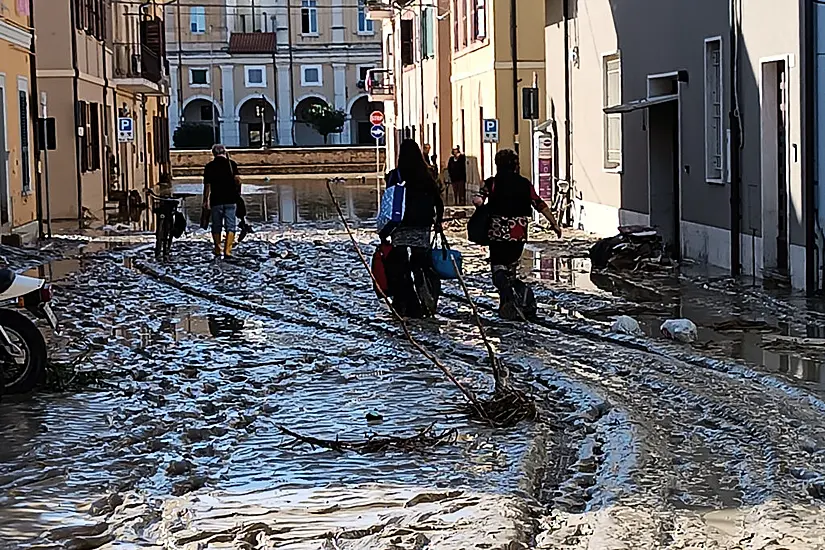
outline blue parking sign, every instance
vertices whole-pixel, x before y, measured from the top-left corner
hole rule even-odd
[[[484,119],[483,123],[484,137],[483,141],[486,143],[499,143],[499,121],[496,119]]]
[[[119,117],[118,120],[118,142],[129,142],[134,141],[134,119],[126,117]]]

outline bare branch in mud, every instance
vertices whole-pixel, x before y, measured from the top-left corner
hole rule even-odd
[[[367,434],[365,441],[356,441],[328,440],[300,434],[280,425],[276,426],[281,433],[294,439],[296,443],[310,445],[311,447],[324,448],[340,452],[352,451],[364,454],[375,453],[391,449],[406,451],[416,451],[454,442],[458,432],[454,429],[445,430],[440,432],[434,430],[434,424],[431,424],[410,437],[385,436],[376,434]]]
[[[500,364],[493,348],[488,338],[478,311],[467,286],[460,269],[456,263],[454,257],[449,256],[461,287],[471,308],[472,314],[486,348],[495,382],[495,389],[497,393],[503,387],[507,385]]]
[[[462,385],[445,365],[433,354],[427,350],[417,342],[411,333],[404,318],[395,310],[389,298],[380,288],[368,261],[361,250],[355,237],[338,202],[333,193],[329,178],[326,183],[329,195],[342,223],[352,242],[355,250],[368,273],[373,283],[393,316],[400,325],[406,337],[415,348],[444,373],[447,378],[457,387],[472,406],[479,417],[487,422],[492,424],[474,393]]]

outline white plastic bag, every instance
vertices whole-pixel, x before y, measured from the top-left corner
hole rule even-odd
[[[693,322],[687,319],[673,319],[665,321],[661,326],[660,330],[665,337],[685,343],[693,343],[697,338],[697,327]]]
[[[628,316],[623,315],[616,318],[616,319],[611,327],[611,332],[636,336],[643,336],[643,332],[636,320]]]

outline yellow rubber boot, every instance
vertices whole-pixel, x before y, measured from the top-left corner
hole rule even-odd
[[[224,257],[232,257],[232,249],[234,244],[234,240],[235,234],[229,231],[226,235],[226,239],[224,251]]]
[[[212,233],[214,247],[213,249],[213,253],[216,257],[220,257],[222,252],[221,239],[221,233]]]

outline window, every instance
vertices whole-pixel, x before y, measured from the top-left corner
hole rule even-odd
[[[622,114],[604,114],[604,168],[610,170],[617,170],[621,167],[622,155]],[[603,104],[605,108],[621,104],[621,65],[619,53],[603,57]]]
[[[468,44],[468,17],[466,0],[459,0],[460,8],[460,26],[461,46],[466,48]]]
[[[301,22],[302,34],[309,35],[318,34],[318,17],[317,0],[302,0],[301,5]]]
[[[365,0],[358,0],[358,34],[374,34],[374,24],[373,20],[367,18],[367,14],[365,8]]]
[[[472,19],[473,29],[473,40],[478,41],[486,39],[486,17],[485,0],[471,0],[473,3],[473,15]]]
[[[245,69],[245,83],[246,87],[267,87],[266,78],[266,68],[263,66],[247,66]]]
[[[74,0],[75,21],[75,25],[78,30],[84,30],[89,36],[93,36],[99,40],[104,40],[105,31],[105,0]]]
[[[200,117],[201,121],[212,121],[214,117],[214,108],[212,104],[202,105],[200,108]]]
[[[375,68],[371,65],[362,65],[358,67],[359,76],[359,80],[364,81],[366,81],[369,75],[368,74],[370,70],[374,69]]]
[[[190,8],[190,29],[192,34],[203,34],[206,30],[206,19],[205,8],[201,6],[194,6]]]
[[[322,66],[318,65],[301,65],[301,86],[318,86],[322,85]]]
[[[101,167],[100,135],[99,104],[93,103],[89,105],[89,126],[90,130],[89,143],[89,166],[92,171],[99,170]]]
[[[210,85],[210,79],[209,70],[206,68],[190,68],[190,85],[193,87],[206,87]]]
[[[99,170],[101,167],[99,105],[94,103],[88,103],[80,100],[76,105],[77,113],[78,127],[84,132],[80,139],[80,150],[81,172],[89,172]]]
[[[29,116],[28,93],[27,89],[20,89],[19,94],[20,139],[21,143],[21,161],[22,183],[22,193],[29,194],[32,190],[30,166],[29,124]]]
[[[723,183],[726,177],[723,150],[725,131],[722,115],[722,45],[721,38],[705,39],[705,166],[706,180],[710,182]]]
[[[79,140],[81,172],[85,173],[85,172],[89,171],[88,154],[87,155],[89,137],[87,112],[88,112],[87,102],[79,101],[76,106],[77,116],[76,120],[77,120]],[[79,135],[81,130],[83,135]]]
[[[421,36],[422,58],[430,58],[435,56],[434,33],[435,23],[435,13],[433,7],[422,7],[421,24]]]
[[[401,58],[402,66],[412,65],[414,63],[413,36],[413,21],[410,19],[401,19]]]

